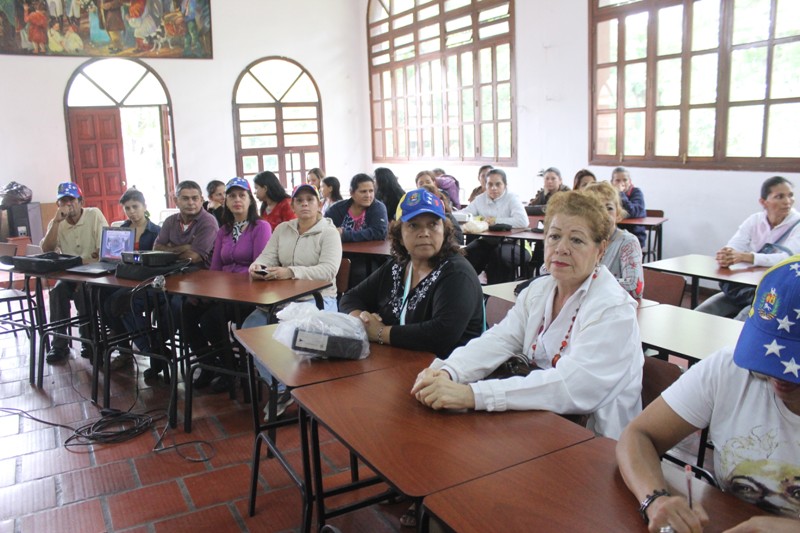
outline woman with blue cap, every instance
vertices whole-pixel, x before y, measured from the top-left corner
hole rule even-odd
[[[700,532],[712,519],[696,501],[692,506],[682,494],[670,495],[661,469],[660,456],[687,436],[704,427],[709,427],[709,437],[715,444],[714,471],[721,489],[779,516],[756,516],[729,531],[798,531],[800,527],[800,455],[798,445],[800,441],[800,256],[796,255],[769,269],[758,286],[753,304],[735,347],[725,348],[693,366],[637,417],[623,433],[617,446],[617,457],[621,472],[629,489],[642,502],[640,510],[651,532]]]

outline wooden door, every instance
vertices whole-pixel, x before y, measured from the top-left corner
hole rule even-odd
[[[167,105],[160,106],[162,147],[163,168],[165,172],[166,185],[165,189],[166,193],[166,204],[168,208],[176,208],[175,200],[176,182],[175,176],[173,147],[169,109]]]
[[[82,189],[84,196],[84,206],[100,208],[109,222],[126,219],[118,200],[126,189],[126,178],[119,108],[99,108],[69,108],[69,122],[73,172],[74,180]]]

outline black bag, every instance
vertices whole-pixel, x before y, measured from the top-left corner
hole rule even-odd
[[[527,376],[533,369],[528,359],[524,356],[520,354],[515,354],[501,364],[491,373],[484,379],[503,379],[518,376]]]
[[[12,258],[12,262],[15,269],[25,272],[32,273],[46,273],[64,270],[82,264],[82,258],[79,256],[60,254],[56,252],[48,252],[42,254],[31,256],[16,256]]]
[[[191,267],[186,264],[175,264],[167,266],[147,266],[140,264],[119,263],[116,269],[116,276],[120,278],[141,281],[161,275],[164,276],[180,272],[187,272],[199,270],[199,267]]]
[[[2,205],[7,206],[25,204],[30,202],[32,198],[32,190],[26,186],[13,181],[5,186],[0,192],[0,196],[2,196]]]
[[[502,224],[494,224],[489,226],[489,231],[510,231],[512,228],[512,226],[508,224],[504,224],[500,223]]]
[[[741,284],[733,282],[723,281],[719,283],[720,288],[727,298],[733,302],[737,306],[741,308],[751,305],[756,291],[756,287]]]

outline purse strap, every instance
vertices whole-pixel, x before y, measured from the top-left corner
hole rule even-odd
[[[798,219],[795,223],[786,230],[773,244],[777,245],[781,243],[793,230],[799,223],[800,225],[800,219]]]

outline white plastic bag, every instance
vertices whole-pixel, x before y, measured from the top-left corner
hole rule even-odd
[[[292,303],[276,314],[280,321],[273,338],[298,353],[313,358],[363,359],[369,355],[369,342],[365,328],[360,320],[347,314],[321,311],[312,303]]]
[[[465,223],[462,227],[463,232],[471,234],[477,234],[485,232],[489,230],[489,224],[485,221],[481,220],[477,220],[473,218],[473,219]]]

